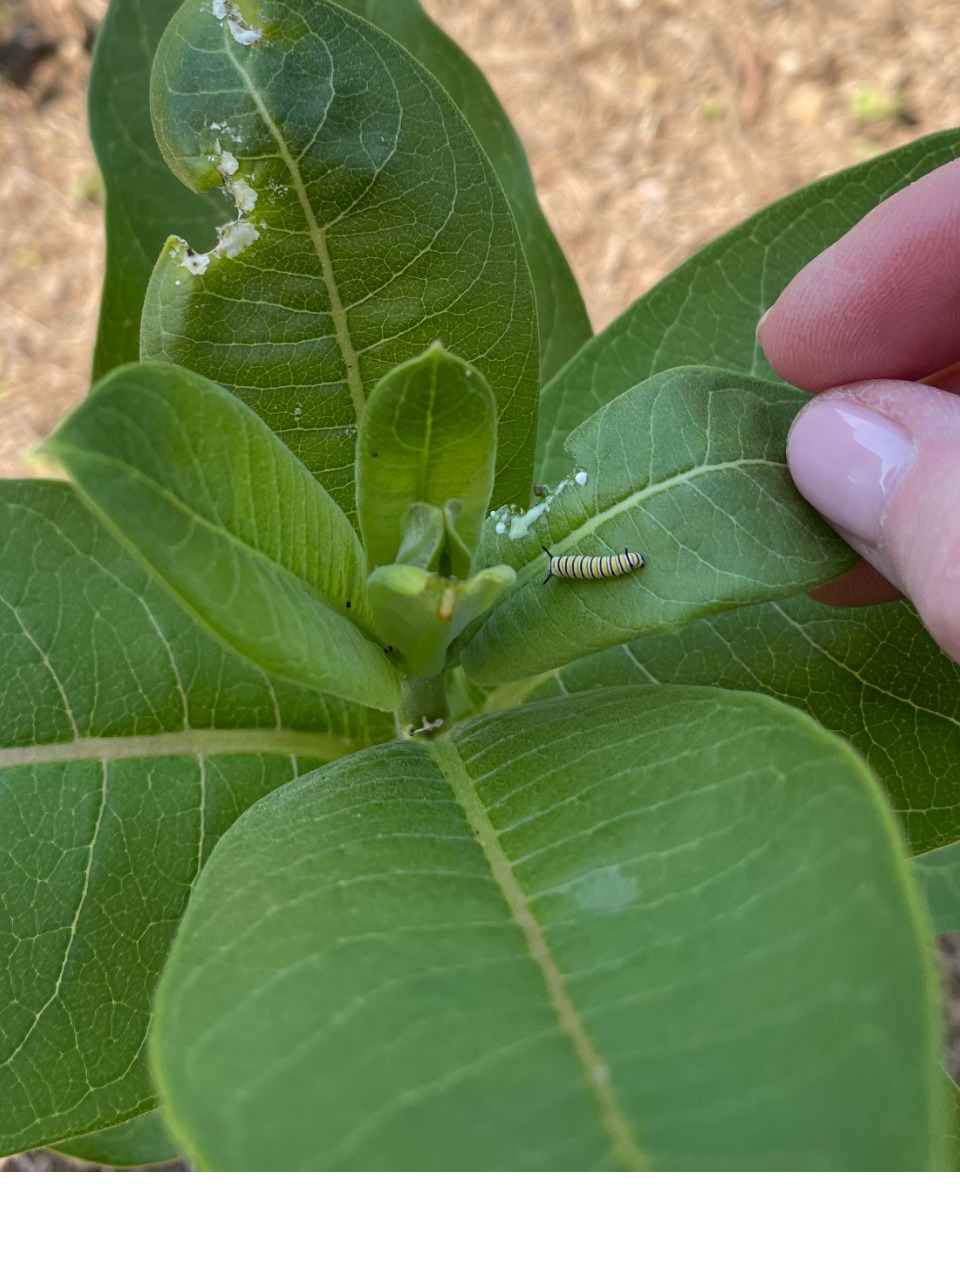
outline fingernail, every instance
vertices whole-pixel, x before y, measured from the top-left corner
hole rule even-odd
[[[909,470],[915,455],[915,447],[909,435],[899,426],[856,402],[841,400],[818,401],[799,415],[788,438],[787,455],[793,479],[799,491],[827,520],[869,544],[878,545],[885,509],[895,489]]]
[[[766,310],[761,316],[756,326],[755,335],[759,342],[761,339],[761,332],[764,325],[772,310],[772,307]]]

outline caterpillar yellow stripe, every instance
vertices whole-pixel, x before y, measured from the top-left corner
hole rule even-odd
[[[547,547],[542,547],[549,560],[548,574],[544,581],[549,581],[551,577],[580,580],[591,580],[616,578],[634,571],[644,566],[644,557],[639,553],[626,549],[623,553],[605,556],[594,556],[572,555],[554,556]]]

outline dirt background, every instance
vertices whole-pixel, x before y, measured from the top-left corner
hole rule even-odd
[[[929,132],[960,123],[959,0],[776,0],[425,0],[425,7],[480,64],[502,99],[526,145],[546,213],[573,265],[596,327],[601,327],[690,253],[758,208],[817,177]],[[86,135],[84,94],[92,37],[107,0],[0,0],[0,217],[5,251],[0,256],[0,476],[24,472],[23,455],[87,389],[102,264],[102,211],[99,179]]]
[[[813,179],[930,132],[960,124],[960,0],[773,0],[424,0],[425,7],[485,70],[525,143],[545,210],[577,276],[597,329],[699,247],[762,206]],[[84,96],[92,42],[107,0],[0,0],[0,388],[0,476],[26,473],[24,455],[87,390],[103,256],[101,188],[86,133]],[[42,1155],[17,1158],[16,1167],[71,1167]],[[960,954],[955,954],[953,1007],[960,1032]]]

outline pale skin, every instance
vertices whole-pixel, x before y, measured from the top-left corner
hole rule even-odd
[[[932,636],[950,657],[960,662],[960,161],[953,161],[888,199],[797,275],[762,320],[757,335],[771,365],[787,381],[821,395],[796,420],[788,444],[788,458],[797,488],[848,540],[864,559],[851,572],[813,594],[834,605],[865,605],[907,596],[915,605]]]

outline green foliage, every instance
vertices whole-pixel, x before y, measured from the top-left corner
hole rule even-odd
[[[821,180],[765,208],[701,250],[659,283],[584,347],[543,390],[541,438],[538,442],[537,480],[551,484],[564,475],[567,465],[563,444],[568,433],[615,396],[656,373],[683,365],[708,365],[776,380],[755,337],[756,324],[798,270],[855,225],[870,209],[930,171],[960,156],[960,131],[954,130],[928,137]]]
[[[9,1153],[115,1125],[152,1105],[153,1092],[142,1057],[155,983],[195,879],[219,837],[252,802],[310,767],[391,736],[393,721],[268,677],[256,667],[232,655],[188,617],[62,483],[7,480],[0,488],[0,823],[4,834],[0,864],[0,1150]]]
[[[850,114],[853,120],[860,124],[871,124],[902,119],[907,112],[907,105],[905,97],[902,92],[885,93],[875,88],[863,85],[855,89],[850,99]]]
[[[82,495],[180,601],[229,646],[273,674],[390,711],[399,704],[397,673],[378,647],[353,625],[370,621],[363,587],[362,548],[343,512],[271,431],[237,398],[186,370],[160,366],[127,366],[100,383],[43,448],[65,467]]]
[[[698,690],[618,690],[479,720],[436,743],[385,746],[286,788],[253,808],[221,843],[191,902],[158,994],[153,1067],[178,1133],[201,1166],[231,1169],[937,1168],[941,1166],[946,1128],[941,1077],[930,1065],[937,1037],[936,982],[907,885],[899,838],[877,787],[853,752],[794,712],[754,696]]]
[[[117,0],[111,3],[98,38],[89,83],[90,132],[105,187],[106,266],[93,371],[95,380],[119,365],[139,359],[141,311],[148,280],[161,249],[172,229],[189,242],[206,244],[214,239],[217,225],[230,217],[231,203],[217,190],[198,197],[173,176],[159,152],[150,119],[148,87],[153,54],[165,27],[182,0]]]
[[[946,1169],[953,1172],[960,1172],[960,1087],[951,1077],[947,1076],[945,1082],[945,1087],[947,1095],[947,1103],[948,1123]]]
[[[418,516],[420,504],[447,509],[452,536],[430,553],[428,565],[462,578],[469,574],[493,488],[493,468],[496,450],[496,403],[487,384],[475,369],[435,345],[427,353],[395,369],[380,381],[366,403],[357,440],[356,473],[358,515],[369,570],[396,562],[407,534],[406,519],[412,507]]]
[[[566,445],[578,470],[542,503],[542,515],[533,521],[497,512],[488,522],[484,554],[518,569],[518,588],[502,600],[461,654],[467,675],[484,684],[520,679],[648,633],[660,632],[736,606],[790,595],[830,579],[854,562],[854,555],[811,511],[792,487],[783,454],[787,430],[804,397],[793,389],[710,369],[669,371],[621,394],[570,435]],[[544,581],[544,545],[556,554],[607,554],[628,549],[642,553],[647,567],[629,577],[605,582]]]
[[[499,179],[511,208],[535,288],[540,344],[540,369],[542,381],[550,379],[577,351],[592,333],[586,310],[572,272],[540,208],[526,156],[512,124],[483,75],[460,48],[425,14],[418,0],[336,0],[343,7],[366,19],[395,39],[436,77],[467,119]]]
[[[911,865],[917,885],[926,901],[935,930],[941,932],[960,930],[960,841],[950,845],[935,849],[913,860]]]
[[[190,244],[213,244],[217,225],[229,219],[232,205],[216,190],[199,197],[177,179],[160,156],[149,115],[149,76],[156,44],[182,0],[113,0],[99,37],[90,82],[90,130],[106,186],[107,261],[94,376],[138,358],[141,308],[151,270],[171,230]],[[592,333],[575,279],[539,206],[528,163],[517,134],[482,73],[424,12],[417,0],[340,0],[341,7],[360,15],[399,42],[435,76],[469,121],[503,188],[512,211],[536,291],[542,380],[552,377]]]
[[[859,610],[830,608],[800,596],[699,621],[673,634],[649,636],[571,664],[522,695],[538,699],[595,688],[639,684],[703,685],[764,692],[810,713],[826,728],[847,738],[877,772],[908,835],[912,853],[923,853],[953,839],[960,830],[960,791],[954,778],[960,745],[960,680],[956,666],[935,645],[909,605],[900,603]]]
[[[56,1149],[64,1154],[87,1162],[118,1167],[139,1167],[169,1163],[180,1158],[181,1153],[165,1127],[159,1111],[155,1109],[116,1126],[59,1144]]]
[[[496,500],[527,502],[537,422],[538,348],[534,296],[513,218],[496,176],[465,121],[436,81],[394,42],[332,4],[306,0],[264,0],[256,6],[262,41],[240,45],[203,0],[187,0],[160,41],[153,69],[152,113],[162,153],[180,180],[200,192],[225,184],[237,201],[240,219],[201,257],[173,239],[159,261],[149,286],[143,316],[142,357],[186,365],[237,392],[310,468],[345,511],[353,511],[355,434],[368,394],[378,379],[437,340],[482,371],[499,407]]]
[[[416,677],[436,676],[443,668],[449,646],[468,626],[489,609],[493,602],[516,582],[516,573],[509,566],[499,565],[481,571],[465,581],[455,581],[415,565],[393,564],[377,568],[368,580],[368,588],[379,636],[405,656],[410,674]]]
[[[108,260],[93,390],[45,446],[72,481],[2,482],[0,495],[0,1153],[43,1143],[119,1166],[187,1153],[208,1168],[937,1169],[955,1159],[956,1090],[946,1090],[929,932],[960,924],[959,676],[906,606],[832,611],[798,594],[844,570],[853,555],[799,500],[784,465],[785,433],[804,396],[775,379],[754,341],[755,322],[796,270],[887,195],[960,152],[960,134],[935,136],[796,193],[704,249],[592,341],[572,275],[542,217],[519,143],[484,79],[412,0],[113,1],[96,56],[90,122],[107,189]],[[544,545],[557,554],[643,553],[646,567],[612,581],[545,581]],[[544,375],[538,474],[532,469],[540,372]]]

